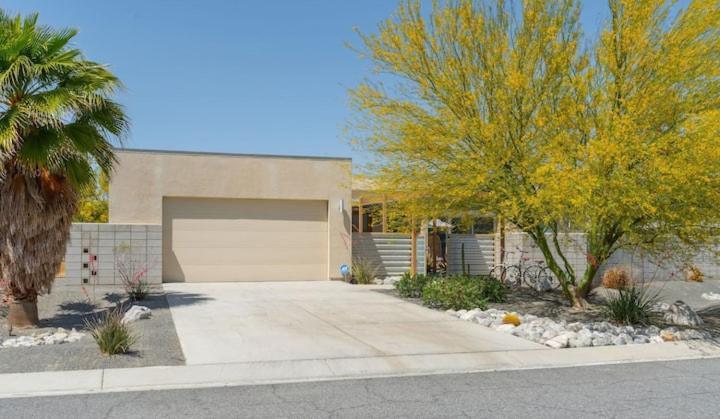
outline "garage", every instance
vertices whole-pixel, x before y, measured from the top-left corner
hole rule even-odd
[[[327,202],[318,200],[242,199],[165,198],[163,204],[163,282],[285,281],[290,280],[326,280],[328,275],[327,255],[328,251]]]
[[[109,214],[111,224],[133,224],[118,234],[141,253],[137,257],[147,261],[153,282],[203,282],[308,281],[342,279],[340,267],[351,263],[351,159],[339,157],[270,155],[122,149],[116,151],[118,161],[109,186]],[[117,244],[112,240],[105,240],[109,246]]]

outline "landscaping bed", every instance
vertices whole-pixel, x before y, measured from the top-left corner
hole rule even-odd
[[[398,297],[433,308],[445,310],[449,315],[487,327],[555,348],[639,344],[686,340],[720,340],[720,306],[706,307],[695,314],[701,319],[693,319],[701,324],[677,324],[687,320],[667,321],[675,313],[693,309],[681,302],[675,303],[672,295],[660,295],[660,301],[653,303],[652,321],[634,322],[616,322],[608,313],[607,304],[617,292],[605,290],[593,294],[589,300],[590,306],[584,310],[578,310],[571,307],[560,291],[537,292],[527,288],[505,288],[504,293],[487,293],[479,304],[466,303],[464,298],[458,298],[463,284],[487,280],[482,278],[437,278],[435,282],[449,281],[456,285],[442,287],[459,289],[447,297],[448,301],[439,305],[435,303],[434,292],[426,292],[433,280],[427,277],[420,277],[416,283],[406,276],[402,279],[396,278],[384,282],[395,286],[391,293]],[[480,288],[495,288],[485,285]]]
[[[135,367],[170,365],[184,365],[185,361],[165,295],[162,289],[153,289],[147,298],[134,304],[145,306],[152,310],[151,317],[129,323],[130,330],[137,338],[129,353],[110,356],[101,354],[97,344],[85,327],[85,320],[100,316],[120,302],[127,310],[131,305],[122,288],[99,287],[93,292],[91,287],[85,293],[81,287],[64,286],[55,288],[51,294],[40,297],[38,305],[41,320],[40,328],[13,331],[9,337],[6,319],[1,319],[0,340],[13,342],[40,343],[40,345],[14,347],[0,346],[0,373]],[[63,337],[63,333],[76,338],[48,344],[37,340],[48,340],[47,335]]]

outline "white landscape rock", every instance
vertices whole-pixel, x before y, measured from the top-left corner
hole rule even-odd
[[[9,348],[30,347],[34,346],[59,344],[75,342],[83,338],[85,334],[79,332],[74,329],[68,331],[62,328],[58,328],[55,332],[45,332],[38,334],[10,337],[0,341],[0,346],[3,348]]]
[[[142,319],[146,319],[150,318],[152,314],[151,310],[147,307],[138,305],[133,305],[124,315],[122,319],[122,323],[125,324],[137,321]]]
[[[570,347],[577,348],[595,346],[601,346],[656,343],[668,341],[703,339],[709,339],[713,337],[708,333],[692,329],[680,330],[674,327],[661,329],[656,326],[618,326],[606,321],[594,322],[576,322],[556,321],[550,318],[545,318],[532,315],[523,315],[516,312],[522,322],[517,326],[510,324],[503,324],[503,318],[508,312],[495,309],[482,310],[477,308],[472,310],[447,310],[446,313],[465,321],[471,321],[490,328],[557,349]],[[671,305],[667,304],[666,310],[670,310]]]
[[[691,307],[682,301],[679,300],[667,307],[669,308],[665,311],[664,320],[672,324],[690,326],[698,326],[704,323],[703,321]]]
[[[703,299],[711,301],[720,301],[720,293],[710,292],[706,292],[708,293],[703,293],[701,296]]]

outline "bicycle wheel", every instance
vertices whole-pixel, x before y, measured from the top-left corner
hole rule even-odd
[[[523,284],[528,287],[532,289],[537,290],[541,284],[539,284],[540,279],[539,277],[542,271],[542,267],[535,265],[530,265],[523,273]]]
[[[505,276],[505,267],[501,265],[495,265],[497,266],[493,266],[489,273],[489,276],[498,280],[503,281]]]
[[[512,288],[516,288],[521,286],[522,282],[522,272],[518,266],[510,265],[505,270],[505,277],[503,282],[508,286]]]
[[[559,281],[548,267],[544,267],[541,273],[549,285],[549,289],[547,290],[554,290],[559,289],[561,285]]]

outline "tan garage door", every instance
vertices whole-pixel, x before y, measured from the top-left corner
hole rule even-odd
[[[325,280],[328,276],[327,260],[328,252],[327,201],[182,198],[163,198],[163,278],[165,282],[260,281]]]

